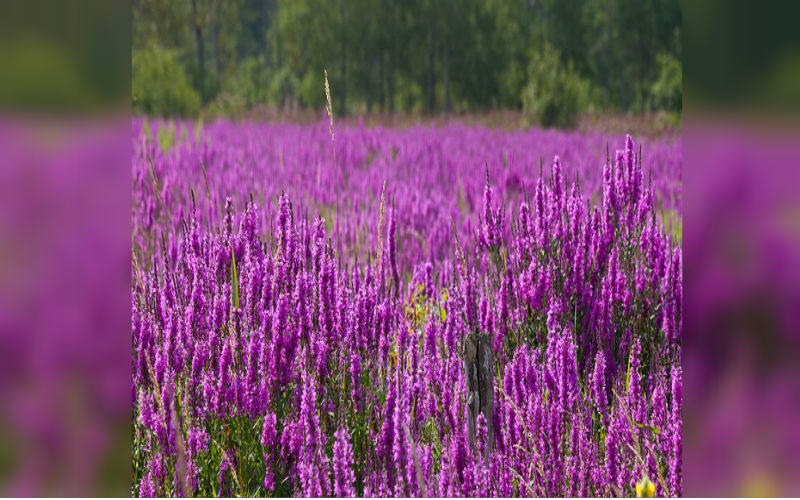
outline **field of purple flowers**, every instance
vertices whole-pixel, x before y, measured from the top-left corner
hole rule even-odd
[[[548,131],[504,132],[453,125],[402,130],[342,128],[332,138],[326,122],[313,127],[220,123],[200,125],[133,121],[132,484],[134,496],[246,495],[309,496],[678,496],[682,493],[681,436],[682,261],[680,243],[681,141],[656,139],[636,146],[630,138]]]

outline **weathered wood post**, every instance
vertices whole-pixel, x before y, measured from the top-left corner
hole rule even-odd
[[[465,374],[467,382],[467,404],[469,412],[469,438],[470,446],[474,451],[476,444],[476,423],[478,414],[483,413],[487,427],[487,442],[485,458],[488,462],[489,453],[494,450],[495,442],[493,417],[494,411],[493,384],[493,355],[489,335],[474,332],[465,337],[463,354]]]

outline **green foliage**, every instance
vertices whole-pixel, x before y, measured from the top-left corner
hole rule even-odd
[[[197,91],[190,85],[189,80],[183,67],[178,60],[174,51],[161,48],[152,44],[144,48],[133,51],[132,64],[132,106],[134,114],[146,114],[152,116],[192,116],[197,113],[200,103],[200,97]]]
[[[651,108],[656,109],[661,109],[669,111],[681,111],[682,107],[682,70],[681,63],[672,55],[668,53],[662,53],[657,56],[658,79],[651,85]]]
[[[307,71],[299,84],[298,93],[301,104],[306,107],[323,107],[325,99],[322,85],[321,84],[323,80],[321,71],[316,72],[312,71]]]
[[[585,110],[588,104],[589,84],[577,74],[571,62],[565,65],[561,62],[559,52],[550,45],[546,43],[541,50],[535,52],[532,56],[528,71],[528,81],[522,92],[521,98],[524,110],[532,121],[544,127],[553,127],[566,128],[575,126],[580,113]]]
[[[283,106],[289,106],[295,102],[300,82],[295,74],[288,67],[284,66],[274,71],[269,81],[268,86],[268,98],[270,102]]]
[[[165,154],[176,144],[175,135],[174,122],[170,121],[168,126],[161,125],[158,129],[157,136],[157,142],[161,150]]]
[[[236,268],[236,262],[235,255],[232,248],[231,251],[232,272],[231,277],[232,299],[232,307],[238,310],[239,306],[239,297],[238,274]]]
[[[681,38],[682,13],[678,0],[572,0],[403,0],[257,0],[197,1],[137,0],[133,8],[134,112],[152,114],[194,114],[195,97],[183,87],[192,87],[209,114],[236,114],[261,105],[321,109],[325,100],[320,90],[321,72],[327,68],[337,116],[355,112],[458,112],[500,108],[527,109],[537,122],[569,127],[588,102],[604,110],[643,111],[657,109],[680,112]],[[542,46],[559,53],[555,78],[543,64]],[[154,69],[167,66],[174,78]]]
[[[54,43],[49,43],[35,38],[0,44],[0,67],[5,70],[0,81],[0,105],[5,109],[31,109],[66,110],[92,107],[94,105],[93,90],[70,53]]]
[[[662,212],[662,218],[668,234],[672,236],[677,241],[678,245],[682,245],[682,216],[674,210],[670,210]]]
[[[292,104],[296,98],[299,85],[299,81],[290,68],[283,66],[274,70],[270,70],[263,55],[244,59],[239,65],[236,71],[228,81],[223,92],[230,99],[237,102],[244,109],[249,109],[254,106],[266,104],[275,104],[281,106],[287,106]]]

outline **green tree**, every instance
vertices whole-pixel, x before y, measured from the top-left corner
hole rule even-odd
[[[679,93],[675,93],[675,69],[681,65],[681,9],[677,0],[331,0],[133,0],[133,53],[148,52],[153,44],[169,51],[206,107],[218,100],[247,107],[261,104],[322,108],[321,73],[327,68],[337,114],[404,111],[455,112],[493,108],[536,108],[531,99],[532,65],[538,67],[544,47],[552,47],[559,55],[559,68],[576,88],[536,85],[537,102],[573,104],[572,94],[586,90],[594,106],[602,109],[643,111],[664,107],[675,109]],[[545,99],[543,88],[552,88],[553,95]],[[567,115],[573,112],[567,109],[558,112]]]

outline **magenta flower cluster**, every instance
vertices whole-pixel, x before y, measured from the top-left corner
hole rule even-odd
[[[277,223],[277,199],[284,190],[292,201],[297,219],[313,221],[317,214],[323,215],[335,252],[365,260],[377,250],[379,235],[379,211],[383,192],[385,201],[382,243],[386,242],[390,208],[394,208],[398,273],[410,273],[419,262],[433,262],[454,258],[453,225],[463,244],[472,244],[476,232],[483,232],[485,174],[488,169],[496,204],[489,215],[492,230],[502,229],[507,240],[509,224],[493,223],[497,211],[516,218],[524,197],[533,202],[537,179],[551,180],[550,169],[540,167],[558,153],[562,178],[572,184],[578,178],[583,194],[596,202],[603,194],[603,168],[609,149],[620,142],[619,136],[593,132],[585,133],[535,129],[513,132],[452,124],[440,128],[417,126],[405,130],[340,126],[336,131],[336,166],[332,154],[328,120],[309,126],[220,121],[198,125],[194,123],[133,120],[133,208],[134,246],[148,248],[148,234],[164,232],[167,239],[182,234],[182,222],[192,217],[192,192],[199,226],[218,231],[223,224],[227,197],[241,210],[252,197],[259,206],[259,227],[270,234]],[[680,139],[661,138],[643,140],[642,181],[653,187],[655,209],[661,212],[681,215],[681,172],[683,157]]]
[[[557,156],[546,173],[518,192],[515,206],[508,180],[516,166],[509,148],[507,165],[470,174],[452,163],[448,141],[505,136],[463,127],[412,140],[390,131],[350,130],[336,136],[344,164],[333,166],[323,151],[315,152],[315,128],[287,128],[280,137],[310,135],[307,144],[284,143],[278,167],[299,176],[298,164],[307,165],[306,175],[272,204],[272,178],[256,180],[260,158],[225,149],[223,140],[248,144],[241,151],[257,150],[255,130],[217,123],[211,132],[217,141],[162,155],[144,133],[138,133],[134,164],[134,268],[132,300],[133,495],[425,496],[633,496],[637,482],[649,477],[658,496],[681,495],[681,414],[682,256],[676,236],[664,228],[662,187],[679,178],[655,184],[631,138],[603,167],[595,188],[590,175],[574,176],[569,155]],[[494,363],[492,419],[470,415],[463,342],[472,332],[489,336]],[[371,161],[387,174],[385,203],[363,172]],[[346,181],[337,213],[331,189],[331,175]],[[416,231],[425,252],[412,252],[398,241]],[[415,185],[401,179],[416,163],[423,181]],[[449,165],[459,171],[459,181],[435,181]],[[205,173],[185,172],[177,166],[194,162]],[[469,208],[474,192],[483,193],[483,205]],[[492,180],[500,176],[506,186],[497,190]],[[227,191],[232,196],[221,204],[216,197]],[[298,210],[293,195],[307,208]]]

